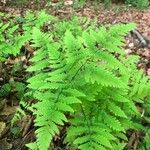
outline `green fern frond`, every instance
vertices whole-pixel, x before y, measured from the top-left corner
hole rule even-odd
[[[99,84],[102,84],[104,86],[116,87],[118,88],[125,87],[124,83],[119,80],[119,78],[115,77],[114,74],[113,74],[110,72],[104,69],[103,68],[92,63],[86,66],[85,78],[86,82],[91,82],[92,84],[96,82]]]
[[[112,148],[111,141],[115,140],[116,138],[105,129],[107,128],[103,128],[103,124],[101,127],[101,124],[97,123],[96,124],[92,124],[88,121],[84,120],[84,121],[80,119],[80,121],[75,119],[73,121],[73,125],[75,126],[71,126],[67,132],[67,139],[72,140],[75,145],[79,145],[78,146],[81,150],[90,145],[91,149],[97,149],[97,150],[101,148],[106,149]]]
[[[126,144],[122,143],[117,145],[120,141],[126,141],[124,135],[127,129],[134,126],[132,118],[139,115],[138,111],[135,105],[136,98],[141,98],[142,100],[147,92],[143,93],[143,87],[148,92],[149,79],[144,77],[143,73],[139,73],[137,78],[133,76],[138,72],[136,65],[136,58],[126,57],[122,49],[124,36],[135,27],[134,24],[122,25],[116,25],[107,28],[103,27],[92,29],[92,27],[82,31],[82,28],[76,18],[73,22],[61,21],[57,23],[54,22],[47,33],[40,29],[50,18],[43,12],[38,18],[41,18],[41,22],[37,23],[33,28],[31,20],[35,23],[34,19],[36,15],[29,15],[30,21],[24,26],[25,34],[28,28],[29,29],[32,46],[36,49],[36,51],[30,61],[31,63],[30,67],[27,69],[32,75],[28,80],[28,87],[35,101],[30,108],[35,116],[34,124],[37,129],[36,134],[37,139],[35,143],[27,146],[32,148],[37,146],[37,149],[44,150],[48,149],[54,136],[59,134],[59,126],[65,126],[65,123],[69,122],[70,126],[66,134],[66,140],[69,146],[75,146],[76,149],[87,150],[104,150],[123,149]],[[113,56],[117,53],[118,57]],[[133,93],[131,92],[133,88]]]
[[[112,102],[108,102],[107,104],[108,106],[108,110],[109,108],[110,112],[114,113],[116,116],[121,116],[119,117],[127,118],[126,114],[125,113],[121,108],[114,103]]]
[[[106,125],[114,130],[119,131],[124,131],[124,129],[119,121],[120,120],[118,120],[114,117],[108,114],[104,113],[103,114],[104,122]]]

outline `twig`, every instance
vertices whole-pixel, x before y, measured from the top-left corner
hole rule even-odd
[[[135,35],[140,42],[142,47],[146,47],[147,46],[147,42],[143,36],[139,31],[135,29],[136,30],[133,30],[132,29],[131,34]]]

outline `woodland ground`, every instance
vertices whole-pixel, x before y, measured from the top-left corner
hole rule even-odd
[[[138,68],[143,68],[146,74],[150,76],[150,9],[138,10],[134,8],[130,8],[123,5],[114,5],[110,8],[106,9],[100,4],[92,3],[94,4],[88,3],[83,6],[71,6],[67,4],[62,6],[61,4],[57,3],[52,3],[51,7],[43,3],[37,4],[32,2],[22,7],[24,5],[17,5],[11,4],[0,6],[0,11],[13,14],[17,16],[23,16],[26,10],[30,10],[34,11],[46,8],[49,13],[56,16],[69,19],[71,15],[81,16],[85,16],[95,20],[96,19],[99,25],[106,24],[124,23],[133,22],[137,23],[137,30],[142,37],[146,37],[147,41],[147,45],[143,46],[139,46],[140,42],[137,37],[131,34],[126,37],[126,42],[125,51],[129,54],[133,53],[142,57],[138,64]],[[2,124],[5,123],[6,125],[5,129],[0,129],[0,150],[12,149],[13,150],[21,150],[25,149],[24,147],[25,143],[32,141],[34,137],[33,133],[34,129],[33,124],[33,116],[29,115],[21,120],[13,129],[10,125],[10,121],[13,116],[18,105],[18,100],[16,100],[16,92],[12,90],[10,94],[1,101],[0,106],[0,121]],[[22,62],[25,66],[28,62],[28,58],[32,55],[33,49],[30,49],[27,44],[26,47],[28,53],[24,52],[21,57],[15,58],[9,58],[5,63],[3,68],[1,68],[0,76],[4,77],[6,82],[10,80],[23,80],[24,76],[24,69],[20,69],[15,76],[16,77],[12,76],[12,71],[13,67],[16,62]],[[132,149],[136,150],[139,142],[142,137],[142,133],[134,132],[129,130],[129,137],[128,150]],[[64,150],[63,146],[61,142],[61,137],[56,137],[56,139],[54,142],[54,148],[56,144],[57,145],[61,146],[63,150]]]

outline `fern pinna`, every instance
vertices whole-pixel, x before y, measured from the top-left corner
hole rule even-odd
[[[134,102],[139,99],[144,99],[145,93],[142,97],[142,94],[137,95],[142,85],[147,88],[150,80],[144,76],[143,73],[139,73],[139,76],[135,78],[134,73],[138,73],[135,62],[133,62],[134,58],[127,57],[122,49],[124,36],[136,26],[133,23],[125,25],[123,24],[111,26],[108,28],[103,27],[82,31],[78,34],[74,33],[73,29],[66,30],[64,34],[57,37],[57,32],[59,35],[59,31],[49,32],[44,33],[39,27],[34,27],[31,33],[32,44],[37,50],[31,60],[31,65],[27,70],[32,73],[32,77],[28,79],[29,84],[28,87],[31,91],[32,96],[36,101],[30,108],[35,116],[34,124],[36,128],[36,135],[37,139],[34,143],[26,144],[31,149],[48,150],[52,140],[55,135],[59,135],[59,131],[60,127],[65,125],[68,121],[70,125],[66,133],[66,137],[65,141],[71,149],[92,150],[121,150],[125,147],[127,139],[125,135],[127,128],[134,128],[134,123],[131,117],[140,115],[135,106]],[[134,90],[134,93],[130,93]]]

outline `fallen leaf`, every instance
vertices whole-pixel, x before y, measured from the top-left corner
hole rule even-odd
[[[8,106],[7,108],[6,106],[0,114],[1,115],[8,116],[14,114],[16,112],[16,108],[18,107],[14,106],[10,107],[12,106]]]
[[[0,122],[0,138],[2,135],[2,133],[6,127],[6,126],[5,122]]]
[[[6,103],[6,99],[1,100],[0,98],[0,109],[1,111],[4,107]]]
[[[5,137],[4,139],[0,140],[0,150],[8,150],[12,149],[12,144],[9,144],[6,139]]]
[[[125,49],[126,54],[131,54],[132,52],[132,50],[130,49]]]
[[[71,0],[65,0],[64,5],[72,5],[73,3],[73,1]]]
[[[142,55],[146,57],[149,57],[150,56],[150,52],[147,48],[147,51],[146,49]]]
[[[129,43],[128,47],[129,45],[129,48],[133,48],[134,47],[134,43]]]
[[[33,53],[35,49],[28,43],[26,43],[25,46],[25,48],[28,52]]]
[[[148,68],[147,71],[147,75],[150,76],[150,68]]]

